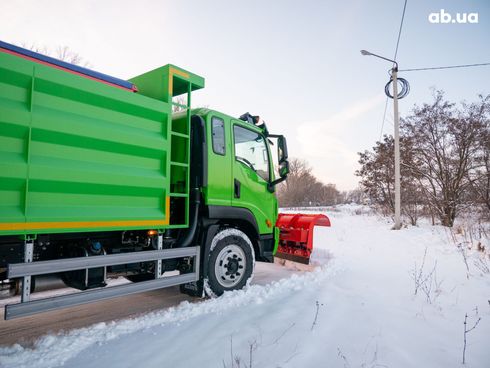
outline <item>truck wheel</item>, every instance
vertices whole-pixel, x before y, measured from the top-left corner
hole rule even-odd
[[[217,233],[213,239],[211,244],[208,265],[208,274],[204,281],[204,290],[209,297],[216,297],[221,295],[226,291],[236,290],[241,289],[249,284],[252,280],[255,263],[254,251],[251,241],[244,232],[234,228],[227,228]]]

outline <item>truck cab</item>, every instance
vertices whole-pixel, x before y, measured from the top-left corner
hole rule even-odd
[[[200,189],[202,196],[200,223],[200,231],[212,239],[214,231],[205,225],[211,222],[215,228],[236,228],[245,234],[253,248],[253,259],[260,261],[271,262],[279,240],[279,232],[275,226],[278,213],[278,205],[274,187],[286,178],[288,170],[286,139],[281,135],[270,135],[265,124],[257,125],[253,120],[244,118],[246,113],[240,119],[214,110],[201,108],[192,110],[191,129],[191,184]],[[204,264],[204,275],[209,274],[208,265]],[[205,250],[204,254],[213,254]]]
[[[278,162],[277,149],[273,150],[272,140],[265,133],[264,129],[245,121],[211,110],[199,109],[193,111],[193,123],[199,118],[205,126],[207,148],[204,167],[207,172],[207,180],[203,183],[202,190],[204,201],[211,215],[230,213],[247,213],[243,218],[248,218],[254,227],[259,237],[268,238],[273,234],[274,225],[278,210],[277,201],[272,183],[277,180],[273,161]],[[272,245],[268,245],[258,257],[270,258],[273,250]]]

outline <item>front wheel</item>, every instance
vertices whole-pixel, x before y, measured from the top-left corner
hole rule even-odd
[[[208,275],[204,281],[204,288],[207,295],[211,297],[216,297],[221,295],[226,291],[241,289],[250,283],[252,278],[255,264],[254,250],[251,242],[247,235],[238,229],[232,228],[227,228],[218,232],[213,239],[211,244],[208,265]]]

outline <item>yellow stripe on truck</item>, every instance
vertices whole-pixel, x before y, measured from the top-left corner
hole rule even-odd
[[[0,231],[23,230],[50,229],[50,228],[57,229],[93,228],[100,227],[119,227],[132,226],[149,227],[167,226],[169,225],[170,203],[170,197],[166,197],[165,210],[166,217],[162,220],[146,220],[104,221],[88,221],[66,222],[28,222],[6,223],[0,223]]]
[[[185,79],[189,79],[189,74],[185,72],[178,70],[174,68],[170,67],[169,72],[169,92],[172,96],[173,94],[173,76],[176,75],[177,75]]]

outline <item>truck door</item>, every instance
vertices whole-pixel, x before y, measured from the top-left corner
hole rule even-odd
[[[208,205],[231,206],[232,188],[230,185],[232,181],[231,162],[232,152],[230,140],[231,133],[230,132],[231,128],[227,117],[217,113],[213,113],[208,122],[208,137],[207,141],[211,143],[208,152],[208,179],[207,186],[204,190]]]
[[[274,223],[274,194],[268,190],[268,183],[272,174],[271,171],[270,156],[265,137],[246,123],[236,120],[232,120],[232,133],[233,149],[232,168],[233,188],[232,205],[235,207],[241,207],[249,209],[254,215],[257,221],[260,234],[272,233]]]

